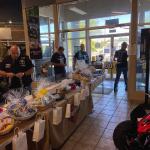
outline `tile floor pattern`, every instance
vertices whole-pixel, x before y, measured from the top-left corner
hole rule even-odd
[[[128,102],[126,93],[124,89],[124,83],[120,81],[119,85],[119,89],[117,94],[114,94],[113,90],[109,95],[107,95],[93,94],[94,108],[94,109],[93,113],[86,117],[86,118],[79,127],[64,145],[61,150],[116,150],[112,138],[113,131],[116,126],[119,122],[123,121],[129,118],[129,115],[131,111],[137,104],[129,102]],[[113,89],[113,82],[111,81],[105,81],[104,83],[104,87],[112,87]]]

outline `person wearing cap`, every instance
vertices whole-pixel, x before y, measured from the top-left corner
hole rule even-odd
[[[15,89],[23,87],[24,88],[28,88],[26,89],[31,90],[31,86],[32,80],[31,76],[33,72],[33,67],[34,67],[31,61],[28,56],[20,54],[20,50],[18,46],[16,45],[12,45],[9,50],[9,55],[5,57],[0,65],[0,74],[4,79],[5,77],[9,85],[10,90],[11,89]]]
[[[114,85],[114,92],[117,92],[118,90],[118,83],[122,72],[124,76],[125,88],[126,92],[127,90],[127,80],[128,64],[127,60],[128,56],[127,51],[126,49],[128,45],[126,42],[123,42],[121,45],[121,49],[116,51],[114,57],[114,61],[117,61],[116,66],[116,77]]]

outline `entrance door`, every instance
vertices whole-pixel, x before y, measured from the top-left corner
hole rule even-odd
[[[91,60],[94,59],[95,59],[95,57],[99,55],[103,55],[104,57],[104,61],[110,61],[111,51],[111,39],[110,37],[106,37],[104,38],[92,38],[91,41]]]
[[[112,62],[113,60],[114,55],[116,50],[119,50],[121,48],[121,44],[122,42],[126,42],[129,43],[129,36],[127,35],[109,35],[111,36],[103,37],[92,37],[90,41],[91,49],[91,60],[95,60],[96,59],[95,57],[99,55],[103,55],[104,56],[104,60],[102,61],[107,62]],[[106,78],[111,78],[111,79],[115,78],[116,74],[115,76],[115,69],[109,70],[111,69],[107,70],[106,71]],[[122,75],[121,78],[123,77]]]

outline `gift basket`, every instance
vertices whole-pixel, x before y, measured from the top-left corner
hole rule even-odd
[[[55,100],[53,96],[49,90],[50,83],[46,80],[45,79],[41,79],[39,82],[37,89],[33,92],[33,100],[29,102],[32,106],[36,106],[39,110],[44,110],[51,106],[52,104]]]
[[[4,117],[0,117],[0,135],[4,135],[10,132],[14,127],[14,119],[8,116],[2,116]]]
[[[14,118],[15,120],[19,120],[21,121],[29,119],[33,117],[37,112],[37,111],[36,107],[34,107],[28,104],[26,100],[24,99],[22,99],[17,102],[10,103],[7,108],[7,113],[8,113],[10,117]]]

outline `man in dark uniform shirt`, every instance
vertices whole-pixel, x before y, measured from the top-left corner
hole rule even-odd
[[[66,72],[65,68],[66,64],[66,60],[65,56],[63,52],[64,52],[64,48],[63,47],[59,47],[57,52],[55,52],[52,56],[51,61],[54,66],[55,78],[57,80],[61,80],[62,79],[66,76]]]
[[[80,50],[75,54],[74,59],[74,69],[75,67],[77,59],[78,60],[85,60],[85,63],[88,64],[89,64],[89,57],[86,51],[85,50],[84,44],[81,44],[80,46]]]
[[[124,76],[125,86],[126,86],[125,89],[127,92],[127,76],[128,64],[127,60],[128,56],[126,49],[127,48],[127,44],[128,43],[124,42],[121,44],[121,49],[115,52],[114,59],[116,62],[117,60],[116,69],[116,77],[114,85],[114,92],[117,92],[118,84],[121,74],[122,72]]]
[[[31,61],[28,56],[20,54],[20,50],[18,46],[14,45],[13,44],[10,48],[10,52],[9,50],[10,55],[6,56],[2,62],[0,66],[0,70],[1,74],[4,78],[6,78],[10,88],[13,89],[19,88],[22,87],[26,88],[30,90],[31,90],[31,84],[32,80],[31,75],[33,72],[33,65]]]

